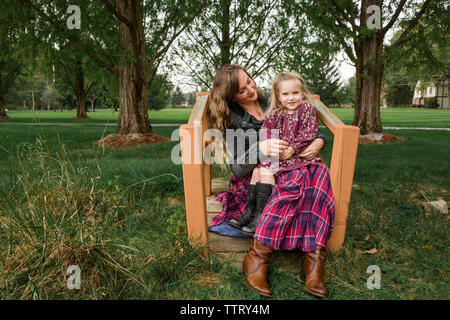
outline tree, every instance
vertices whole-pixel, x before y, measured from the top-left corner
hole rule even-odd
[[[199,13],[207,0],[181,1],[162,0],[158,1],[120,0],[113,2],[109,0],[101,0],[102,4],[85,0],[79,2],[83,9],[84,23],[88,25],[83,27],[89,33],[89,37],[82,37],[74,30],[66,30],[66,19],[54,13],[67,10],[67,1],[40,1],[24,0],[41,18],[49,23],[59,32],[99,65],[117,76],[118,80],[119,110],[119,117],[116,131],[121,134],[130,134],[134,133],[151,134],[152,130],[148,117],[148,87],[153,80],[161,60],[175,40]],[[118,30],[119,47],[106,40],[100,26],[108,14],[113,18]],[[144,34],[144,23],[148,25]]]
[[[171,98],[173,89],[173,85],[165,74],[156,74],[149,88],[149,108],[154,110],[158,110],[164,108],[171,102]]]
[[[58,102],[62,97],[62,96],[55,87],[51,86],[49,86],[42,96],[42,100],[45,101],[46,104],[45,105],[47,108],[51,106],[54,111],[56,111],[56,106]]]
[[[338,102],[341,104],[347,104],[349,103],[354,105],[356,93],[356,82],[355,77],[351,77],[344,85],[340,87],[336,94]]]
[[[355,108],[353,124],[359,127],[362,135],[382,132],[380,113],[380,98],[384,66],[387,58],[391,54],[407,41],[411,30],[419,23],[424,14],[437,4],[437,0],[412,1],[402,0],[392,0],[386,6],[386,1],[380,0],[361,0],[359,7],[355,0],[347,1],[334,0],[328,1],[311,0],[298,3],[298,8],[305,11],[308,16],[316,26],[333,34],[335,41],[339,44],[356,68],[356,87]],[[400,21],[406,25],[402,33],[395,43],[385,50],[383,44],[386,34],[393,26],[397,26]],[[401,13],[409,17],[402,20],[399,19]],[[382,25],[385,20],[388,22]],[[415,11],[413,15],[409,13]],[[382,19],[388,17],[391,19]]]
[[[173,54],[183,62],[183,68],[189,70],[196,84],[203,87],[210,88],[212,83],[212,79],[216,71],[220,66],[230,63],[240,65],[246,68],[253,77],[269,74],[276,64],[284,49],[293,38],[303,33],[304,25],[301,15],[294,14],[285,9],[282,2],[275,0],[258,1],[248,0],[211,0],[211,4],[203,10],[198,20],[187,28],[187,32],[179,40],[177,46],[173,48]]]
[[[339,89],[339,74],[338,67],[334,65],[330,62],[318,67],[311,77],[307,77],[305,80],[307,84],[313,93],[319,95],[322,102],[326,105],[332,105],[338,103],[337,93]]]
[[[180,105],[184,103],[185,103],[185,98],[182,91],[181,91],[180,87],[177,86],[174,92],[173,91],[172,100],[172,105]]]
[[[9,92],[25,63],[29,52],[33,44],[30,38],[32,31],[32,25],[26,23],[29,16],[23,9],[19,1],[15,0],[5,0],[0,2],[0,89],[0,118],[7,118],[6,110],[5,97]]]
[[[409,85],[406,78],[400,75],[396,74],[392,74],[389,76],[384,78],[384,86],[386,95],[385,98],[388,106],[396,107],[405,106],[411,105],[414,94],[414,90]]]
[[[388,98],[394,103],[407,104],[411,104],[412,96],[419,79],[422,86],[435,85],[437,81],[450,77],[450,40],[449,5],[444,2],[441,2],[431,7],[429,11],[423,15],[423,19],[412,29],[410,36],[411,40],[406,42],[388,58],[383,82],[388,91],[392,92]],[[388,46],[393,44],[401,35],[405,26],[402,26],[393,36]],[[411,100],[405,103],[410,96]],[[401,100],[397,99],[398,95]]]
[[[193,106],[195,103],[195,93],[191,92],[189,95],[188,101],[188,105],[189,105]]]
[[[73,45],[69,42],[67,45],[62,47],[58,50],[54,50],[52,60],[56,65],[56,69],[61,79],[72,91],[76,99],[76,110],[77,108],[76,118],[88,118],[86,102],[88,96],[98,82],[94,80],[89,80],[86,76],[87,63],[87,58],[77,52],[73,51]],[[62,86],[59,83],[58,81],[58,86]]]

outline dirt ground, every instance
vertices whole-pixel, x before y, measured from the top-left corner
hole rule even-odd
[[[406,139],[399,137],[397,137],[385,132],[382,133],[382,138],[379,140],[378,141],[365,138],[359,138],[359,144],[369,145],[376,144],[384,144],[393,142],[398,141],[403,141]]]
[[[125,135],[115,134],[111,134],[95,142],[95,144],[109,148],[118,149],[122,149],[130,147],[133,147],[144,144],[149,144],[163,142],[167,142],[171,140],[166,137],[159,135],[155,133],[151,133],[149,134],[131,134]]]

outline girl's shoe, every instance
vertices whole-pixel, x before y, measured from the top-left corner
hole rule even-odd
[[[306,278],[305,283],[305,290],[311,294],[318,297],[323,297],[327,295],[323,274],[324,263],[326,256],[326,251],[322,247],[318,246],[314,252],[307,252],[304,257],[302,268]]]

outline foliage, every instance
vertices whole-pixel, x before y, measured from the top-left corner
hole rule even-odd
[[[352,77],[348,79],[348,80],[345,84],[340,87],[336,93],[337,99],[338,100],[340,104],[346,104],[350,103],[353,104],[355,103],[356,87],[356,81],[355,77]]]
[[[3,104],[5,95],[7,95],[12,87],[14,82],[30,59],[33,46],[33,28],[32,17],[22,6],[21,1],[13,0],[6,0],[0,2],[0,92],[0,113],[4,113],[5,104]]]
[[[46,90],[42,96],[42,100],[45,101],[46,105],[48,106],[52,106],[52,107],[56,104],[57,100],[61,99],[62,97],[58,90],[54,87],[53,86],[49,86]]]
[[[185,103],[185,98],[183,93],[180,88],[180,87],[177,86],[172,95],[172,99],[171,101],[172,105],[180,105],[184,103]]]
[[[338,91],[340,86],[339,81],[339,74],[338,67],[330,62],[324,64],[315,68],[314,72],[310,72],[314,75],[305,79],[310,90],[315,94],[320,95],[320,98],[323,103],[328,106],[337,104],[339,101]]]
[[[424,108],[436,109],[440,106],[436,97],[432,97],[428,98],[425,98]]]
[[[411,105],[414,94],[413,90],[408,83],[407,79],[399,73],[395,72],[395,68],[391,68],[394,70],[386,72],[383,83],[384,85],[386,96],[385,96],[387,104],[390,107],[403,106],[407,105]]]
[[[169,80],[167,75],[163,75],[157,74],[149,87],[149,92],[148,96],[149,100],[149,109],[157,110],[165,108],[170,102],[171,94],[173,89],[173,85]]]
[[[195,103],[195,93],[191,92],[190,94],[189,92],[188,101],[188,103],[187,101],[188,105],[189,105],[193,106]]]
[[[433,83],[443,76],[450,74],[450,25],[449,4],[444,1],[437,1],[423,17],[420,22],[412,30],[405,39],[401,46],[388,57],[386,71],[393,69],[393,73],[400,74],[405,78],[411,89],[414,89],[419,79],[423,83]],[[406,21],[402,21],[399,30],[393,36],[387,47],[391,46],[398,40],[406,26]]]
[[[228,63],[240,65],[246,68],[253,77],[266,77],[272,72],[290,41],[302,34],[305,27],[302,16],[288,10],[284,7],[283,2],[272,0],[262,1],[212,0],[210,4],[203,10],[198,20],[188,27],[186,33],[181,37],[171,53],[183,62],[180,67],[188,70],[197,85],[207,88],[210,88],[214,74],[219,67]]]

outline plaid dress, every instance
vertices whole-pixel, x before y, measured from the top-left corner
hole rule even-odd
[[[258,223],[254,237],[260,242],[275,249],[291,250],[298,249],[307,252],[314,251],[318,244],[328,250],[328,241],[333,227],[335,210],[328,170],[324,164],[318,162],[314,162],[308,165],[298,169],[278,173],[275,177],[276,184]],[[211,222],[211,227],[239,216],[244,213],[246,196],[251,174],[243,178],[232,177],[230,181],[230,190],[219,193],[215,198],[222,203],[222,211]]]

